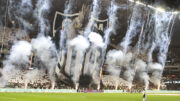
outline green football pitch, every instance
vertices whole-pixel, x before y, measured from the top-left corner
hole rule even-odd
[[[0,93],[0,101],[140,101],[144,100],[142,99],[143,95],[141,94],[130,94],[112,93]],[[171,95],[147,95],[147,101],[180,101],[180,96]]]

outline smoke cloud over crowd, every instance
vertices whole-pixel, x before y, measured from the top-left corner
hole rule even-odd
[[[78,89],[80,82],[80,77],[86,75],[92,78],[92,82],[97,85],[97,89],[100,89],[103,69],[106,69],[116,82],[114,83],[116,90],[120,82],[118,78],[122,78],[128,82],[128,88],[131,89],[136,82],[145,85],[141,88],[148,89],[150,82],[157,86],[159,86],[166,61],[168,49],[171,41],[173,26],[176,15],[170,13],[157,11],[142,5],[134,4],[126,4],[120,5],[113,0],[107,4],[109,4],[106,11],[106,15],[108,19],[108,23],[103,31],[95,27],[95,25],[103,22],[100,18],[101,13],[103,10],[101,0],[93,0],[90,8],[83,6],[77,17],[70,16],[75,13],[73,9],[75,0],[67,0],[63,11],[64,15],[63,17],[64,21],[58,33],[59,35],[59,49],[49,33],[51,33],[50,23],[47,17],[53,6],[51,0],[38,0],[34,5],[32,0],[21,0],[18,2],[11,0],[9,2],[9,7],[7,12],[9,18],[12,22],[12,28],[18,28],[25,31],[27,36],[29,36],[29,31],[36,29],[37,36],[31,39],[30,41],[20,40],[14,41],[9,54],[3,62],[2,76],[0,79],[0,87],[5,86],[10,78],[11,78],[16,74],[12,71],[19,70],[27,70],[24,76],[26,79],[25,84],[25,88],[27,88],[28,83],[33,79],[39,78],[39,74],[44,70],[49,76],[51,84],[51,88],[55,87],[57,79],[57,74],[61,73],[68,77],[73,82],[76,89]],[[122,22],[119,22],[121,18],[118,14],[120,10],[130,10],[131,14],[127,22],[129,23],[124,37],[121,41],[119,38],[118,48],[115,49],[109,48],[112,42],[111,37],[121,34],[116,30],[122,26],[120,26]],[[154,57],[158,60],[153,59],[153,53],[155,50],[158,54]],[[89,11],[88,18],[85,18],[86,11]],[[4,25],[0,15],[0,24]],[[28,21],[29,17],[32,17],[33,21]],[[58,73],[55,69],[59,69]],[[134,41],[136,39],[139,41]],[[84,20],[88,19],[88,21]]]

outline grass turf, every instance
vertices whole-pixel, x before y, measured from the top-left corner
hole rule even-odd
[[[115,93],[117,94],[109,93],[110,94],[106,93],[0,93],[0,101],[142,101],[142,94],[125,94]],[[147,97],[147,101],[180,101],[180,96],[172,96],[154,95],[148,95]]]

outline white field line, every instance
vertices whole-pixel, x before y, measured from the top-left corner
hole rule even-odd
[[[150,95],[156,95],[169,96],[180,96],[180,94],[147,94]]]

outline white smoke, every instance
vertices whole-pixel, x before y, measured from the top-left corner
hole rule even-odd
[[[23,27],[23,28],[26,32],[27,34],[27,30],[32,30],[33,28],[30,23],[26,20],[20,17],[17,17],[18,21],[22,23]]]
[[[22,8],[18,10],[21,10],[17,12],[21,13],[23,16],[27,16],[25,15],[29,13],[33,10],[32,0],[21,0],[20,6]]]
[[[80,83],[78,82],[80,77],[83,63],[84,57],[83,59],[85,52],[89,46],[90,45],[88,40],[84,37],[81,35],[78,36],[72,40],[71,40],[69,44],[71,48],[72,46],[73,48],[73,53],[75,53],[71,55],[76,56],[76,57],[74,60],[71,56],[72,59],[71,64],[70,70],[71,68],[70,72],[71,70],[72,79],[75,84]]]
[[[38,0],[36,6],[36,8],[34,12],[34,17],[37,19],[38,25],[40,29],[40,34],[45,34],[46,30],[47,32],[47,27],[49,27],[49,23],[47,19],[45,17],[47,12],[48,13],[49,12],[51,5],[51,1],[49,0]]]
[[[33,38],[31,43],[33,47],[33,51],[34,49],[35,51],[42,61],[43,61],[47,60],[48,56],[49,58],[51,54],[51,50],[55,47],[51,40],[51,38],[49,37],[41,36],[43,37],[39,37],[35,39],[34,40]]]
[[[106,58],[106,63],[110,65],[115,65],[119,66],[123,64],[122,63],[124,60],[124,55],[122,51],[120,50],[112,50],[108,52]]]
[[[0,78],[0,88],[3,88],[7,83],[7,81],[2,78]]]
[[[33,9],[32,0],[22,0],[19,2],[11,0],[9,1],[8,16],[8,17],[13,25],[14,28],[16,26],[14,22],[15,21],[19,21],[15,23],[18,24],[18,27],[26,31],[26,35],[28,32],[28,30],[32,30],[33,29],[31,25],[30,27],[30,23],[27,19],[27,16],[31,16],[30,14],[32,13]]]
[[[173,19],[175,19],[173,14],[163,13],[156,12],[154,15],[156,23],[155,28],[155,42],[157,45],[159,49],[158,59],[159,63],[161,63],[164,67],[167,56],[168,48],[170,44],[171,40],[172,34],[171,32],[169,34],[169,31],[171,31],[170,27],[171,29],[171,23]]]
[[[91,75],[92,78],[94,83],[98,85],[97,89],[99,89],[100,85],[100,71],[102,67],[102,64],[104,61],[103,62],[104,58],[103,60],[104,56],[102,59],[102,53],[103,55],[102,51],[105,45],[103,42],[103,38],[97,33],[95,32],[91,32],[88,37],[91,43],[92,43],[90,48],[91,48],[88,53],[92,54],[90,55],[92,56],[88,55],[90,56],[85,58],[89,58],[89,63],[86,62],[88,66],[85,68],[88,68],[88,74]]]
[[[8,57],[8,61],[10,61],[12,63],[20,63],[21,64],[30,62],[29,61],[29,57],[31,54],[32,47],[30,43],[26,41],[20,41],[18,42],[13,45],[11,49],[10,56]]]
[[[36,69],[25,71],[28,72],[23,75],[25,88],[26,90],[28,87],[28,83],[32,83],[39,82],[39,80],[42,84],[43,82],[43,80],[41,80],[45,77],[43,77],[45,74],[44,69],[40,69],[34,68]]]
[[[115,32],[117,28],[118,24],[117,26],[118,17],[116,15],[119,8],[120,7],[116,4],[114,3],[116,2],[112,1],[111,4],[110,8],[108,9],[108,13],[107,13],[109,17],[109,21],[110,25],[109,23],[109,29],[108,27],[105,31],[105,37],[104,35],[105,40],[105,44],[108,45],[109,44],[109,40],[112,33],[115,34],[117,33]]]
[[[123,51],[117,50],[112,50],[108,52],[106,58],[107,69],[109,73],[113,76],[113,80],[114,78],[116,82],[115,87],[116,85],[116,89],[118,84],[119,84],[119,80],[121,69],[121,64],[123,60],[124,56],[122,52]]]
[[[56,54],[55,56],[56,50],[56,48],[54,43],[52,42],[50,37],[40,36],[35,39],[32,39],[32,42],[31,42],[33,50],[36,56],[40,57],[39,58],[46,67],[49,73],[50,77],[50,78],[53,82],[55,80],[54,75],[55,71],[55,67],[57,63]]]
[[[3,71],[3,75],[7,75],[6,74],[7,71],[11,71],[11,69],[14,69],[16,63],[16,65],[19,65],[24,64],[25,66],[28,62],[29,64],[29,57],[31,53],[32,48],[31,44],[25,41],[20,41],[18,42],[14,45],[12,46],[12,50],[11,48],[10,54],[7,59],[3,64],[4,64]]]
[[[141,25],[142,19],[142,15],[141,10],[139,6],[135,5],[135,7],[133,9],[132,18],[131,16],[130,25],[129,24],[128,29],[125,36],[123,40],[120,44],[123,48],[123,53],[124,51],[125,55],[128,49],[130,44],[131,44],[132,40],[137,34],[137,28]]]
[[[93,0],[93,9],[91,13],[91,16],[95,18],[98,18],[100,13],[101,13],[101,9],[100,5],[101,1],[99,0]]]
[[[161,78],[162,74],[161,76],[161,71],[163,70],[163,66],[161,64],[157,63],[152,63],[150,64],[149,65],[149,71],[153,74],[150,76],[150,80],[154,85],[158,86],[160,82]]]
[[[54,43],[52,42],[50,37],[40,36],[38,38],[34,39],[33,38],[31,43],[24,41],[20,41],[16,43],[12,47],[10,54],[7,59],[8,60],[4,61],[4,65],[2,73],[3,73],[3,77],[8,77],[12,75],[14,73],[10,73],[15,69],[16,69],[18,65],[26,65],[30,63],[30,61],[29,59],[32,52],[36,53],[35,54],[41,61],[44,65],[45,67],[42,68],[46,68],[48,70],[49,74],[51,80],[55,80],[54,76],[54,72],[56,64],[57,64],[55,55],[55,51],[56,49]]]
[[[113,1],[115,0],[111,1],[111,5],[108,10],[107,14],[109,17],[109,23],[110,23],[108,28],[106,29],[104,33],[105,33],[104,38],[105,47],[103,49],[102,55],[103,53],[102,58],[103,60],[101,61],[104,61],[105,56],[107,48],[107,46],[108,46],[110,42],[110,38],[112,34],[116,34],[116,30],[118,25],[117,26],[118,18],[116,15],[119,8],[119,6]]]
[[[13,77],[14,73],[13,71],[15,70],[18,65],[25,65],[25,66],[30,62],[29,60],[30,54],[31,56],[32,47],[30,43],[26,41],[20,41],[16,43],[12,46],[11,52],[10,50],[10,54],[7,58],[7,60],[3,61],[3,65],[4,65],[2,72],[2,79],[3,81],[7,81],[9,78]],[[2,82],[0,83],[4,83],[4,84],[6,83]]]
[[[116,34],[116,32],[115,32],[118,26],[117,23],[118,25],[117,21],[118,23],[118,15],[117,17],[118,10],[120,7],[116,4],[114,0],[112,2],[111,0],[111,5],[108,10],[107,14],[109,17],[108,16],[109,20],[109,26],[105,32],[105,35],[108,37],[109,37],[111,36],[107,35],[106,34],[111,33]]]
[[[161,64],[157,63],[152,63],[149,65],[149,69],[152,70],[162,70],[163,68]]]
[[[112,50],[107,53],[106,59],[105,61],[107,65],[107,69],[112,76],[113,74],[113,79],[115,79],[116,83],[115,85],[117,90],[117,88],[119,83],[119,78],[121,70],[121,66],[120,66],[122,63],[123,57],[123,53],[119,50],[120,51],[116,50]],[[104,40],[105,38],[104,43],[104,47],[102,53],[102,60],[104,63],[104,60],[106,52],[107,47],[110,42],[110,37],[112,34],[116,34],[116,33],[118,18],[116,15],[117,13],[117,9],[118,11],[119,7],[115,2],[114,0],[110,2],[112,3],[111,4],[108,10],[107,14],[109,17],[109,23],[110,23],[108,28],[105,31]],[[102,64],[103,66],[103,63]]]
[[[40,78],[38,74],[40,73],[40,70],[36,69],[29,71],[24,75],[24,77],[26,81],[25,82],[27,83],[31,81],[36,81],[38,77],[39,78]]]
[[[152,21],[156,22],[154,23],[155,25],[153,31],[150,27],[152,33],[149,33],[148,38],[147,36],[148,40],[145,47],[146,47],[147,50],[149,48],[148,58],[148,62],[152,62],[153,58],[152,59],[152,55],[155,49],[158,49],[159,52],[158,57],[158,62],[162,64],[163,65],[165,65],[166,57],[167,51],[168,53],[168,48],[170,44],[172,35],[172,31],[174,24],[175,17],[174,15],[170,13],[166,13],[155,11],[151,18],[150,17],[151,21],[150,20],[148,27],[151,23],[152,25]]]
[[[86,38],[87,36],[92,44],[89,49],[90,44],[87,39],[80,35],[75,38],[73,36],[75,32],[72,28],[74,28],[72,22],[68,22],[68,26],[64,26],[65,29],[61,31],[61,41],[60,47],[65,50],[66,46],[71,47],[72,53],[71,60],[70,64],[70,68],[71,76],[73,76],[72,80],[76,83],[78,82],[82,67],[85,52],[89,47],[88,55],[89,53],[89,63],[87,63],[88,67],[87,67],[91,75],[96,83],[99,82],[99,72],[104,59],[103,54],[105,54],[106,49],[109,42],[110,37],[112,33],[116,34],[117,20],[118,19],[116,15],[119,8],[114,2],[115,1],[111,2],[111,6],[108,10],[108,14],[110,23],[110,27],[106,29],[104,39],[105,37],[105,42],[103,39],[98,33],[93,32],[92,33],[95,21],[94,18],[98,19],[101,12],[101,0],[93,0],[93,5],[92,11],[90,15],[91,18],[84,33]],[[29,58],[32,51],[39,58],[44,66],[49,72],[50,78],[54,83],[55,80],[54,73],[57,62],[55,55],[56,48],[50,37],[46,37],[43,35],[47,32],[47,27],[49,27],[49,21],[45,18],[51,6],[51,0],[38,0],[36,6],[34,13],[34,17],[38,20],[37,21],[40,31],[38,37],[32,40],[31,44],[25,41],[20,41],[14,44],[11,50],[10,54],[4,62],[4,67],[2,71],[4,77],[0,81],[2,85],[6,84],[5,80],[9,79],[9,76],[13,76],[13,70],[17,68],[17,65],[27,65],[29,62]],[[125,69],[124,74],[125,79],[130,83],[128,87],[131,87],[136,72],[140,80],[144,81],[146,88],[146,90],[149,83],[149,78],[146,67],[147,67],[146,63],[140,59],[134,62],[133,59],[133,53],[127,53],[128,48],[131,43],[133,38],[137,35],[137,30],[142,24],[143,17],[142,16],[141,9],[136,5],[133,10],[132,17],[130,21],[130,25],[121,45],[123,48],[123,52],[120,50],[112,50],[108,52],[106,62],[108,65],[108,71],[114,76],[118,78],[120,75],[122,67]],[[152,56],[154,49],[159,48],[158,61],[161,64],[155,63],[148,65],[150,73],[152,71],[151,80],[156,86],[160,81],[164,65],[166,60],[166,56],[171,39],[172,34],[169,32],[174,16],[170,14],[164,13],[155,12],[154,17],[155,23],[154,32],[152,37],[147,37],[153,40],[152,44],[147,43],[152,46],[149,53],[149,58],[148,62],[152,61]],[[33,10],[32,0],[21,0],[21,2],[16,4],[15,1],[10,0],[9,18],[12,19],[12,15],[20,22],[19,26],[25,29],[31,29],[30,23],[24,18],[28,12],[30,15]],[[73,4],[76,0],[69,0],[69,2],[65,8],[64,13],[68,14],[73,13]],[[26,78],[35,78],[39,71],[35,70],[27,73]],[[14,13],[11,13],[15,7],[16,8]],[[63,44],[65,40],[69,44]],[[16,9],[20,7],[22,9]]]
[[[137,73],[135,74],[137,74],[139,79],[144,82],[145,86],[145,90],[147,90],[149,85],[149,77],[147,71],[147,64],[143,61],[139,59],[137,61],[136,59],[135,65],[136,71]]]
[[[129,53],[125,54],[122,65],[123,66],[125,70],[123,74],[124,79],[128,81],[129,83],[128,87],[130,88],[128,89],[131,89],[133,80],[134,80],[135,72],[135,70],[133,58],[133,54],[131,52],[127,52]]]
[[[105,44],[103,43],[103,39],[98,33],[94,32],[90,32],[88,36],[89,39],[91,43],[91,45],[89,49],[86,54],[84,66],[84,74],[90,75],[92,78],[94,83],[98,85],[98,90],[100,86],[100,73],[102,61],[103,60],[101,54],[102,56],[102,50]]]
[[[36,39],[32,39],[31,43],[32,45],[33,50],[35,54],[41,61],[45,67],[48,71],[51,82],[54,83],[55,81],[55,68],[57,64],[56,53],[56,49],[55,44],[54,44],[49,36],[47,37],[44,36],[48,31],[50,27],[48,19],[47,20],[46,16],[49,12],[51,7],[51,1],[49,0],[38,0],[36,6],[36,8],[34,12],[34,16],[37,20],[37,21],[40,31],[37,38]]]
[[[3,81],[5,81],[0,83],[5,84],[4,82],[8,82],[6,81],[8,80],[15,75],[13,71],[15,70],[15,66],[13,64],[9,63],[7,62],[9,61],[5,61],[4,64],[5,64],[2,71],[2,77],[1,77]],[[4,85],[4,86],[5,86],[6,85]]]
[[[101,12],[101,8],[100,4],[101,6],[101,1],[99,0],[93,0],[93,9],[90,14],[90,19],[85,29],[84,34],[87,38],[91,31],[92,33],[94,26],[95,22],[94,18],[97,19],[99,19],[99,16]]]
[[[69,46],[70,40],[71,40],[76,36],[76,32],[74,26],[75,21],[73,20],[74,21],[70,20],[67,16],[65,16],[64,21],[65,21],[62,26],[62,30],[60,32],[60,36],[59,45],[60,49],[58,53],[59,57],[60,57],[59,59],[61,62],[60,66],[64,65],[65,64],[66,66],[65,67],[66,74],[68,72],[69,75],[70,62],[71,60],[70,53],[67,52],[73,52],[67,48],[71,46]],[[75,6],[73,6],[76,1],[74,0],[67,0],[65,5],[64,14],[72,14],[73,12],[73,7]],[[66,59],[66,61],[67,59],[66,64],[65,63],[64,59],[65,55],[66,51],[68,55],[69,54]]]
[[[136,60],[135,64],[137,71],[146,71],[146,68],[147,64],[143,61],[139,59],[137,60]]]
[[[85,51],[89,46],[90,45],[87,39],[85,38],[81,35],[78,36],[72,40],[71,40],[69,44],[70,46],[74,46],[75,48],[75,50],[79,50],[80,51],[85,52]]]
[[[133,80],[134,80],[135,73],[136,69],[135,71],[135,66],[132,60],[133,60],[133,54],[130,52],[129,52],[126,54],[125,54],[120,50],[112,50],[107,53],[106,61],[107,65],[107,69],[111,74],[112,75],[116,78],[119,78],[122,67],[123,68],[125,69],[123,73],[123,78],[129,82],[130,83],[128,85],[129,89],[131,89]]]
[[[151,48],[149,49],[148,58],[148,62],[152,62],[152,55],[155,49],[158,49],[158,59],[159,65],[158,63],[150,64],[149,69],[152,73],[150,80],[155,86],[159,85],[163,71],[167,57],[167,54],[169,46],[171,41],[172,33],[172,29],[174,25],[175,16],[173,14],[169,13],[164,13],[156,11],[155,12],[153,16],[153,17],[155,21],[154,32],[150,38],[153,40],[151,44]]]
[[[64,12],[65,14],[69,14],[73,13],[73,5],[75,2],[75,0],[67,0],[66,3]]]
[[[130,67],[126,68],[126,69],[123,74],[124,77],[126,81],[127,80],[129,84],[128,83],[128,88],[131,89],[132,87],[132,83],[134,79],[135,73],[134,67]]]
[[[10,54],[4,62],[4,66],[2,71],[3,77],[3,79],[7,80],[13,76],[14,74],[13,72],[16,68],[17,70],[19,66],[26,67],[29,65],[30,61],[30,56],[32,52],[39,58],[42,63],[44,67],[41,68],[45,68],[48,70],[51,81],[54,82],[55,80],[55,75],[54,73],[57,62],[55,55],[56,48],[50,37],[46,37],[43,35],[47,32],[47,28],[49,25],[48,21],[45,17],[45,15],[49,10],[51,5],[49,0],[38,0],[36,6],[34,13],[34,15],[37,19],[37,21],[40,27],[40,32],[37,38],[33,39],[32,39],[31,43],[30,43],[26,41],[21,41],[17,42],[13,45],[11,49]],[[12,5],[12,6],[9,11],[9,13],[10,19],[11,19],[13,15],[18,18],[18,19],[22,24],[24,27],[25,28],[30,26],[29,22],[27,22],[24,18],[24,16],[27,16],[26,13],[33,11],[32,8],[32,1],[30,0],[23,0],[20,2],[16,2],[10,1],[10,5]],[[26,74],[30,77],[33,76],[34,74],[33,74],[30,76],[31,72]],[[11,13],[13,9],[14,8],[15,8],[15,12]],[[19,5],[21,9],[17,9],[18,6],[15,5]],[[20,17],[17,17],[17,14],[19,14]],[[37,67],[41,65],[39,63]],[[35,75],[36,74],[37,74],[38,71],[36,71]],[[36,78],[36,76],[33,77]]]
[[[103,47],[105,44],[104,45],[102,36],[95,32],[91,32],[88,37],[90,41],[91,42],[95,45],[99,47]]]
[[[128,53],[124,55],[124,57],[123,61],[122,66],[127,67],[128,67],[133,57],[133,53],[129,52]]]

